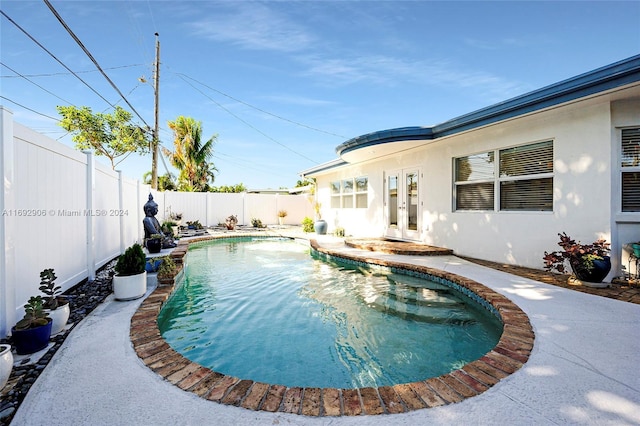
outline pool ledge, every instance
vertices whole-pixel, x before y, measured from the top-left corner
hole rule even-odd
[[[320,246],[317,241],[311,239],[310,244],[314,250],[329,255],[389,267],[396,267],[444,278],[470,290],[491,304],[502,318],[504,329],[498,344],[481,358],[447,374],[417,382],[374,388],[349,389],[288,387],[244,380],[216,372],[190,361],[172,349],[161,336],[157,322],[158,315],[163,305],[173,291],[173,282],[158,286],[142,303],[131,319],[130,338],[136,353],[145,365],[169,382],[184,390],[211,401],[245,408],[250,410],[287,413],[318,417],[325,416],[349,416],[399,413],[456,403],[483,393],[503,379],[519,370],[527,361],[533,348],[534,334],[527,315],[506,297],[477,282],[458,275],[414,264],[380,259]],[[170,255],[180,266],[190,243],[219,238],[246,237],[252,234],[211,236],[182,241]]]

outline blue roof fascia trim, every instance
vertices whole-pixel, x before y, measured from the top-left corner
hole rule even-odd
[[[627,59],[574,77],[500,103],[456,118],[437,125],[433,129],[436,137],[441,137],[517,116],[581,98],[628,84],[640,81],[640,54]]]
[[[350,139],[337,147],[336,152],[339,156],[358,149],[391,142],[415,140],[431,140],[461,132],[557,105],[591,95],[640,81],[640,54],[542,88],[497,104],[461,116],[432,127],[408,127],[378,131]]]
[[[312,174],[318,173],[338,167],[339,167],[348,163],[341,159],[337,159],[326,163],[321,164],[303,171],[299,173],[302,177]]]
[[[336,151],[338,155],[344,154],[356,149],[392,142],[400,141],[421,140],[429,140],[434,139],[433,128],[425,127],[417,127],[407,127],[378,131],[350,139],[337,147]]]

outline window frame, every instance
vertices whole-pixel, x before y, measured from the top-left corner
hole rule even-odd
[[[623,163],[624,158],[623,143],[623,133],[628,130],[640,132],[640,126],[635,125],[633,126],[627,126],[617,129],[619,156],[618,160],[619,172],[618,180],[619,184],[619,191],[618,195],[619,203],[619,212],[623,214],[631,214],[635,215],[640,213],[640,209],[636,210],[625,210],[624,207],[625,204],[623,188],[624,176],[625,174],[640,173],[640,162],[636,165],[625,166]]]
[[[360,175],[360,176],[348,178],[343,178],[330,182],[330,186],[331,208],[350,209],[357,209],[368,208],[369,179],[367,175]],[[360,179],[366,179],[366,189],[359,192],[357,182]],[[362,195],[366,196],[366,206],[358,206],[358,200],[362,199]],[[338,187],[338,192],[333,191]]]
[[[508,147],[496,148],[491,150],[481,151],[466,155],[452,158],[453,174],[453,187],[452,208],[453,212],[475,212],[520,213],[524,212],[529,213],[553,213],[553,192],[554,186],[553,181],[555,173],[555,140],[550,138],[523,144],[515,145]],[[504,183],[520,181],[530,181],[543,180],[545,179],[551,179],[551,204],[550,209],[509,209],[500,207],[503,196],[502,189]],[[515,148],[531,146],[548,143],[551,145],[551,158],[547,161],[551,161],[551,172],[536,173],[524,175],[506,176],[502,176],[500,164],[502,155],[507,151]],[[457,181],[458,173],[458,161],[464,158],[468,158],[482,155],[493,156],[493,174],[492,178],[482,178],[471,180],[461,181]],[[468,185],[479,185],[493,184],[492,191],[493,202],[492,208],[458,208],[458,188]]]

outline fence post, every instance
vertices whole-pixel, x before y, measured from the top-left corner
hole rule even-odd
[[[7,226],[7,221],[12,219],[9,213],[15,209],[14,190],[15,192],[14,155],[13,113],[0,105],[0,178],[4,184],[0,192],[0,238],[3,248],[0,252],[0,337],[5,337],[12,325],[16,322],[15,267],[15,248],[14,244],[15,228]]]
[[[87,158],[86,187],[86,216],[87,260],[87,268],[88,280],[91,281],[95,280],[95,269],[94,234],[93,220],[94,206],[93,199],[95,184],[95,163],[93,153],[90,151],[83,151]]]
[[[124,211],[123,176],[121,170],[118,170],[118,192],[119,204],[118,209],[119,207],[120,212]],[[120,249],[120,254],[124,253],[125,249],[124,235],[125,219],[124,215],[120,213],[119,218],[119,227]]]
[[[137,224],[136,228],[137,230],[135,242],[140,242],[141,235],[145,235],[142,227],[141,208],[140,210],[139,205],[144,205],[144,202],[141,204],[142,197],[141,196],[141,184],[140,180],[137,180],[136,183],[137,192],[136,190],[137,198],[136,212],[137,218]]]

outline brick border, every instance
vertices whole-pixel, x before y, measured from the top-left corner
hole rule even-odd
[[[130,338],[136,353],[145,365],[172,384],[208,400],[258,411],[289,413],[310,416],[351,416],[401,413],[421,409],[456,403],[484,392],[501,380],[520,369],[530,356],[535,337],[527,315],[509,299],[477,282],[452,273],[407,263],[383,260],[347,254],[320,247],[314,239],[310,241],[312,249],[328,255],[384,266],[405,269],[444,278],[472,291],[488,302],[498,311],[504,325],[503,332],[499,341],[493,349],[479,359],[449,373],[422,381],[390,386],[349,389],[288,387],[244,380],[213,371],[187,359],[172,349],[160,335],[157,318],[163,305],[174,290],[174,280],[165,285],[160,283],[154,292],[144,300],[131,319]],[[263,236],[251,234],[210,236],[181,241],[171,255],[181,271],[183,259],[187,252],[190,243],[214,239]]]

